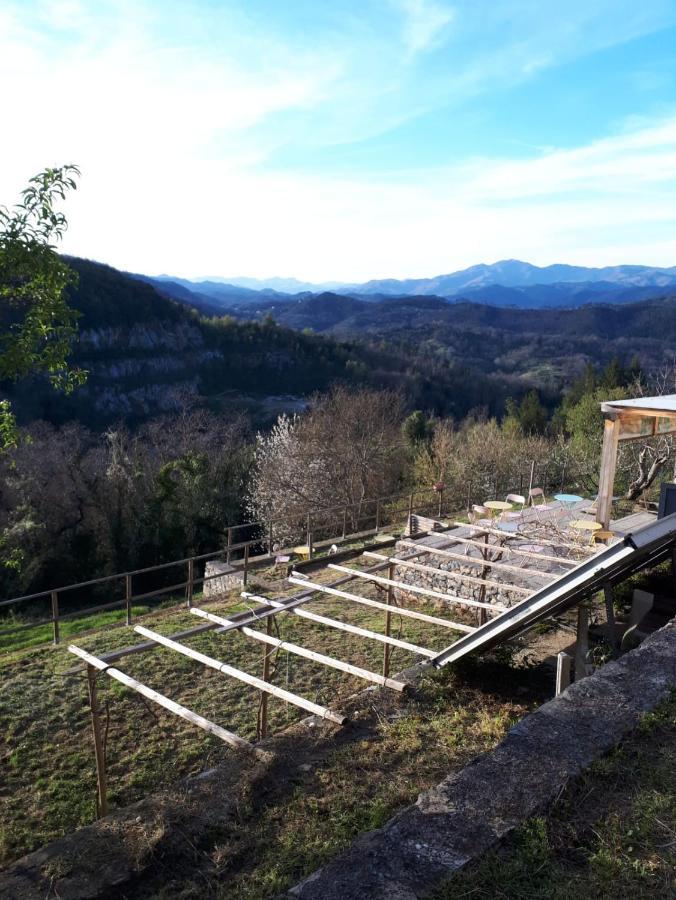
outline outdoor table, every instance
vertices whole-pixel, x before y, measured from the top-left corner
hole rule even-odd
[[[602,524],[592,520],[575,520],[569,523],[569,527],[573,529],[581,535],[585,532],[589,532],[589,540],[592,541],[594,534],[602,529]]]
[[[565,493],[561,493],[554,496],[557,501],[558,501],[566,508],[574,506],[575,504],[584,500],[584,498],[578,495]]]
[[[510,510],[513,508],[513,504],[506,501],[492,500],[483,502],[483,506],[493,511],[498,512],[502,512]]]

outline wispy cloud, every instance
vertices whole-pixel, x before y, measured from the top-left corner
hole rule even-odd
[[[406,49],[411,56],[429,49],[440,44],[444,33],[454,17],[454,10],[433,0],[394,0],[395,7],[399,9],[403,15],[403,36]]]

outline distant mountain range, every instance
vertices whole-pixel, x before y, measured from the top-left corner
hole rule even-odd
[[[578,307],[590,304],[620,304],[661,297],[676,290],[676,267],[664,268],[635,265],[625,265],[594,268],[558,264],[540,267],[518,260],[505,260],[490,264],[481,264],[456,272],[431,278],[371,280],[365,283],[310,283],[291,278],[254,279],[241,277],[229,279],[215,276],[206,279],[190,280],[164,275],[154,277],[143,275],[134,276],[152,284],[164,294],[193,306],[208,315],[287,302],[303,297],[327,293],[374,302],[395,298],[415,296],[439,297],[448,302],[471,302],[500,307],[513,307],[530,309]]]

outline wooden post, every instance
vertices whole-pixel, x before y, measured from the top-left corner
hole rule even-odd
[[[607,626],[610,644],[616,650],[618,646],[618,642],[615,623],[614,608],[613,601],[614,597],[614,593],[612,585],[608,584],[603,587]]]
[[[259,725],[258,732],[258,741],[267,737],[268,729],[268,696],[267,692],[261,692]],[[263,679],[266,683],[270,681],[270,662],[272,651],[267,644],[263,644]],[[272,617],[268,617],[266,621],[266,632],[269,637],[272,632]]]
[[[571,677],[571,664],[572,660],[571,656],[561,650],[557,656],[556,689],[556,697],[560,694],[570,685]]]
[[[590,674],[587,658],[589,650],[589,609],[586,602],[578,605],[577,630],[577,635],[575,651],[575,681],[578,681]]]
[[[97,782],[97,797],[96,801],[97,819],[106,816],[108,812],[105,750],[102,739],[96,684],[97,671],[94,667],[88,664],[87,669],[88,688],[96,764]]]
[[[347,532],[347,506],[345,506],[343,512],[343,522],[342,535],[342,539],[345,540]]]
[[[58,591],[51,591],[51,604],[53,628],[53,642],[55,645],[59,643],[60,639],[59,632],[59,616]]]
[[[604,423],[604,431],[597,503],[596,521],[600,522],[605,530],[609,530],[612,505],[612,501],[617,459],[620,424],[619,416],[604,411],[605,416]]]
[[[380,529],[381,505],[380,498],[376,502],[376,515],[375,528],[375,532],[378,533]]]
[[[438,516],[440,519],[442,515],[443,505],[443,497],[444,489],[443,484],[439,490],[438,495],[439,493],[438,502]]]
[[[413,525],[412,520],[414,508],[414,495],[412,492],[409,497],[408,521],[407,528],[407,533],[412,536],[413,533]]]
[[[126,617],[126,625],[132,625],[132,610],[131,606],[132,594],[132,578],[131,574],[125,574],[125,595]]]
[[[271,518],[269,523],[268,538],[268,554],[271,558],[273,555],[273,523]]]
[[[227,532],[227,549],[226,560],[229,566],[231,563],[231,557],[232,553],[231,549],[233,541],[233,531],[232,527],[228,527]]]
[[[384,644],[383,667],[383,675],[386,679],[389,675],[390,667],[391,645],[387,643]],[[390,637],[391,633],[391,613],[389,609],[386,611],[385,626],[385,633],[386,637]],[[388,608],[393,604],[393,587],[389,586],[387,590],[387,602]],[[394,576],[395,565],[390,563],[388,569],[388,577],[391,581]]]
[[[468,482],[467,505],[466,509],[467,507],[468,513],[471,509],[472,487],[472,485],[471,478]]]
[[[244,549],[243,573],[242,582],[243,586],[246,587],[248,582],[248,572],[249,558],[250,546],[248,542],[246,542]]]
[[[532,460],[531,464],[529,480],[528,499],[530,499],[530,492],[533,486],[534,475],[535,467],[535,460]]]
[[[188,575],[187,580],[188,582],[186,590],[187,594],[187,604],[188,608],[192,607],[194,588],[194,558],[190,558],[188,561]]]

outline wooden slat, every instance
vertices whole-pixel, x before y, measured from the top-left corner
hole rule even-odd
[[[237,749],[251,751],[255,749],[250,743],[231,732],[202,717],[183,706],[141,683],[117,669],[109,666],[102,660],[74,645],[69,645],[68,650],[88,664],[105,673],[112,678],[187,721],[214,735]]]
[[[485,533],[504,538],[506,535],[514,537],[515,532],[507,532],[503,530],[492,528],[488,526],[480,526],[469,523],[453,522],[452,525],[459,528],[468,528],[473,530],[474,532]],[[555,541],[539,536],[532,538],[533,542],[553,547],[569,550],[576,550],[583,549],[561,541]],[[590,555],[594,555],[594,551],[584,550]],[[526,535],[521,535],[525,540],[530,540]]]
[[[399,692],[405,691],[407,687],[406,683],[392,679],[351,664],[301,646],[243,626],[241,632],[250,638],[296,655],[322,664],[328,667],[343,671],[357,677],[392,689]]]
[[[472,576],[462,573],[457,570],[446,570],[406,560],[401,560],[396,557],[389,557],[366,550],[363,555],[372,558],[384,559],[402,568],[407,568],[427,574],[446,576],[468,581],[475,584],[492,586],[502,589],[526,595],[534,593],[531,589],[476,576]],[[484,560],[483,565],[489,569],[491,564],[490,560]]]
[[[425,551],[434,555],[438,555],[482,568],[487,566],[514,574],[519,574],[525,577],[538,577],[549,581],[553,580],[558,576],[554,573],[523,567],[516,566],[505,563],[491,561],[483,558],[457,553],[453,551],[434,547],[427,547]]]
[[[498,604],[494,604],[468,599],[403,582],[395,581],[365,572],[350,569],[354,576],[369,581],[387,586],[393,586],[405,591],[439,599],[446,602],[477,608],[484,608],[490,610],[504,611],[508,608]],[[343,571],[344,567],[329,563],[329,568]]]
[[[521,556],[535,560],[540,560],[557,563],[568,566],[576,566],[579,562],[565,557],[553,556],[542,553],[527,551],[517,547],[512,546],[508,543],[500,544],[487,544],[483,541],[480,541],[456,535],[451,532],[444,535],[449,541],[460,543],[464,545],[469,545],[484,550],[488,550],[501,553],[505,552],[515,555]],[[421,548],[420,552],[425,552],[422,547],[426,546],[416,542],[412,542]],[[538,540],[534,539],[530,543],[537,544]],[[521,540],[527,541],[527,538],[522,537]]]
[[[311,612],[303,608],[295,608],[290,611],[294,614],[320,624],[383,643],[429,658],[436,656],[435,651],[413,644],[337,620]],[[273,600],[267,600],[272,604],[277,605],[279,611],[286,611],[283,603]],[[254,595],[247,595],[259,599],[263,599]]]
[[[312,582],[311,586],[314,590],[384,611],[458,631],[470,633],[476,629],[467,625],[436,617],[403,607],[390,605],[384,603],[320,584]],[[306,582],[290,577],[289,582],[297,585]]]
[[[184,655],[237,680],[241,681],[267,693],[271,694],[321,717],[340,725],[344,724],[347,718],[333,712],[329,709],[269,683],[259,678],[199,652],[180,643],[150,630],[142,626],[135,626],[134,631],[166,647]]]

